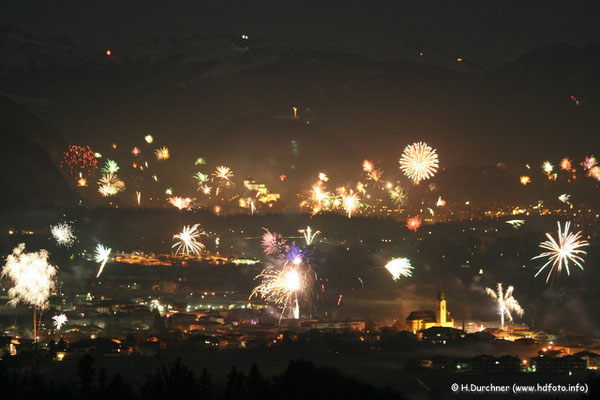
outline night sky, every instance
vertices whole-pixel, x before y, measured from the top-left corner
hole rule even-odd
[[[600,3],[593,1],[341,1],[308,1],[282,4],[278,1],[99,1],[52,1],[3,2],[0,6],[0,19],[5,24],[45,40],[67,36],[75,48],[74,65],[80,56],[86,62],[74,73],[62,74],[51,68],[38,72],[9,46],[5,63],[32,75],[0,76],[0,89],[37,114],[70,143],[90,144],[102,150],[110,141],[133,147],[149,132],[161,143],[170,146],[182,163],[199,156],[196,151],[228,127],[239,134],[231,140],[256,139],[256,148],[269,144],[260,132],[273,128],[268,120],[251,132],[240,132],[245,123],[231,127],[232,118],[263,115],[267,118],[290,116],[292,105],[311,108],[312,127],[339,139],[342,148],[348,145],[357,157],[369,157],[395,168],[403,146],[423,139],[439,150],[444,168],[463,165],[488,166],[501,162],[521,166],[566,156],[580,159],[599,144],[600,45]],[[250,36],[249,56],[235,55],[245,45],[237,43],[243,33]],[[49,58],[58,55],[59,49],[39,47]],[[207,147],[212,154],[225,154],[227,149]],[[295,140],[293,129],[281,136]]]
[[[91,1],[63,0],[51,1],[1,2],[0,13],[5,21],[32,32],[49,35],[69,34],[75,41],[103,48],[122,46],[155,37],[197,34],[238,34],[242,32],[277,45],[324,48],[352,49],[373,56],[387,56],[401,43],[417,38],[474,60],[485,67],[492,68],[508,61],[534,48],[558,42],[580,45],[600,40],[600,4],[594,0],[570,1],[492,0],[483,2],[459,0],[392,1],[388,0],[358,1],[316,1],[290,2],[272,1],[240,1],[154,0],[142,1],[119,0]]]

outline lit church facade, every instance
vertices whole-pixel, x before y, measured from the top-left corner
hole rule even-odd
[[[433,327],[447,327],[454,328],[454,319],[450,318],[450,314],[447,310],[447,305],[444,293],[443,292],[439,292],[436,303],[436,307],[434,311],[412,311],[406,320],[406,329],[415,334],[421,330]]]

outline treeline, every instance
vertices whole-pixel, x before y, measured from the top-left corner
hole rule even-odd
[[[345,375],[333,368],[319,367],[310,362],[302,360],[291,361],[285,371],[278,375],[267,377],[262,375],[255,363],[247,373],[233,366],[224,382],[214,382],[205,368],[198,375],[178,360],[170,364],[161,363],[155,371],[145,376],[142,382],[129,382],[119,373],[109,375],[105,368],[96,371],[94,358],[90,355],[84,355],[78,363],[77,375],[72,382],[58,383],[52,378],[46,379],[34,371],[24,373],[10,372],[0,365],[0,385],[2,397],[13,400],[20,399],[68,400],[72,399],[91,400],[101,399],[154,400],[170,399],[221,400],[329,399],[357,398],[366,399],[402,399],[400,395],[390,389],[377,388]]]

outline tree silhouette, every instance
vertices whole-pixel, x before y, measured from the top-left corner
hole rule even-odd
[[[94,399],[94,390],[95,370],[94,366],[95,362],[94,358],[89,354],[85,354],[78,363],[78,368],[77,375],[79,379],[79,399]]]

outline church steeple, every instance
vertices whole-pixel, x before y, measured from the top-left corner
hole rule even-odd
[[[437,298],[436,311],[435,310],[436,316],[436,322],[441,325],[441,324],[445,324],[447,319],[447,312],[445,295],[441,290],[438,294]]]

